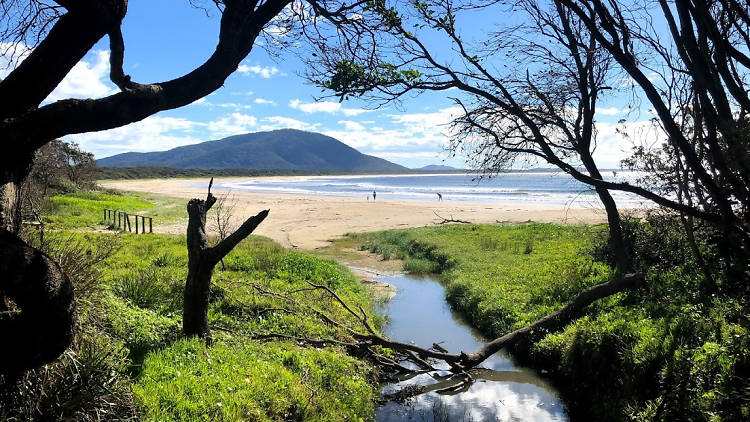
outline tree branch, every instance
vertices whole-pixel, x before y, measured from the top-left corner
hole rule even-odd
[[[241,241],[251,234],[263,220],[267,217],[269,210],[264,210],[254,216],[249,218],[233,233],[213,247],[209,248],[208,252],[211,256],[213,261],[217,263],[225,256]],[[209,193],[209,197],[213,197],[213,195]]]

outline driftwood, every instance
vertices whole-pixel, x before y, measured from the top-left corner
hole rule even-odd
[[[333,339],[316,339],[295,337],[277,333],[256,334],[254,338],[261,340],[289,340],[318,347],[332,345],[345,347],[351,352],[368,355],[375,363],[401,374],[414,374],[437,370],[432,362],[443,362],[449,365],[453,374],[441,380],[439,384],[426,387],[409,387],[404,391],[395,392],[392,398],[405,398],[429,391],[446,392],[455,392],[469,387],[473,379],[469,371],[474,371],[485,360],[503,348],[512,347],[522,341],[530,339],[534,333],[542,333],[559,329],[576,317],[589,305],[598,300],[625,290],[639,287],[644,281],[643,274],[628,274],[620,278],[593,286],[582,291],[561,309],[550,314],[525,327],[518,329],[484,344],[480,349],[472,353],[461,352],[453,355],[435,342],[429,349],[412,344],[394,341],[377,333],[369,323],[367,315],[361,307],[356,311],[328,287],[307,282],[314,289],[325,291],[356,319],[365,332],[359,331],[335,320],[320,310],[304,305],[285,294],[269,291],[254,283],[245,283],[252,287],[260,294],[281,299],[294,306],[302,306],[328,323],[345,329],[354,341],[344,341]],[[384,357],[374,345],[390,349],[397,359]],[[414,369],[404,366],[403,362],[408,362],[420,369]]]
[[[452,215],[451,214],[450,218],[445,218],[440,215],[435,211],[433,211],[434,215],[441,220],[435,223],[440,225],[443,224],[454,223],[469,224],[473,224],[472,222],[458,219],[454,219]]]
[[[184,291],[183,318],[183,333],[187,336],[197,336],[210,338],[210,331],[207,316],[210,286],[214,268],[237,244],[252,233],[268,214],[270,210],[265,210],[246,220],[238,229],[214,246],[209,246],[206,234],[206,214],[216,202],[216,197],[210,192],[213,181],[211,177],[206,200],[192,199],[188,202],[187,209],[189,217],[187,232],[188,266],[188,273]]]

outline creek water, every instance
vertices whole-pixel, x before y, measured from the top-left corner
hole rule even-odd
[[[431,422],[454,421],[568,421],[565,409],[554,388],[532,370],[515,366],[510,357],[500,352],[486,360],[480,369],[471,370],[470,374],[475,381],[465,388],[449,392],[435,392],[456,383],[449,380],[451,374],[447,369],[399,379],[383,386],[381,392],[387,394],[412,386],[428,386],[427,390],[434,390],[402,402],[390,401],[376,409],[376,420],[381,422],[400,421],[420,421]],[[403,274],[395,276],[379,276],[376,280],[394,285],[398,290],[394,297],[380,306],[380,311],[389,318],[383,332],[392,339],[428,347],[435,342],[452,353],[475,351],[485,341],[483,337],[452,311],[446,301],[444,287],[437,281],[430,278]]]

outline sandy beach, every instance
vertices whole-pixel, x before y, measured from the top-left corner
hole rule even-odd
[[[531,205],[456,202],[446,201],[396,201],[386,200],[368,201],[364,199],[329,196],[249,192],[232,190],[235,201],[233,215],[236,224],[263,209],[270,209],[269,216],[254,233],[270,237],[288,248],[313,249],[327,246],[331,240],[352,232],[362,232],[432,225],[440,222],[442,218],[468,221],[473,223],[520,222],[548,222],[572,224],[585,224],[605,222],[606,218],[603,209],[566,207],[530,204]],[[187,200],[191,198],[205,198],[207,181],[203,179],[149,179],[145,180],[123,180],[100,182],[103,187],[129,191],[155,193]],[[165,226],[156,224],[155,231],[162,233],[185,233],[187,220],[181,223]],[[222,181],[248,180],[250,178],[221,178]],[[215,188],[211,191],[218,195],[223,190]],[[204,187],[195,187],[200,183]]]

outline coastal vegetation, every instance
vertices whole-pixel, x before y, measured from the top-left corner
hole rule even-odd
[[[340,347],[307,348],[296,341],[255,340],[255,335],[274,332],[303,337],[324,337],[347,340],[348,333],[321,320],[310,308],[322,306],[330,317],[348,324],[353,318],[324,292],[310,291],[308,281],[324,284],[353,306],[361,306],[372,314],[372,299],[356,278],[345,268],[334,262],[285,249],[268,239],[255,236],[246,239],[225,258],[225,269],[217,269],[210,290],[209,322],[213,328],[213,341],[210,345],[199,339],[181,339],[180,330],[183,289],[187,272],[186,236],[102,232],[101,206],[137,212],[154,212],[156,205],[147,196],[91,191],[52,196],[53,207],[46,218],[48,235],[40,246],[33,228],[27,233],[29,242],[55,258],[68,273],[75,288],[78,316],[75,341],[63,356],[51,364],[23,375],[15,392],[3,391],[0,420],[128,420],[132,418],[166,421],[199,420],[368,420],[375,404],[375,374],[373,365],[349,355]],[[260,294],[256,287],[280,294],[290,294],[298,302],[295,306],[279,298]],[[374,314],[371,323],[377,327],[383,322]],[[99,222],[88,227],[92,215],[98,216]]]
[[[216,50],[202,63],[163,82],[134,81],[126,72],[122,25],[129,8],[127,0],[62,2],[0,0],[0,35],[8,70],[1,81],[0,136],[5,150],[0,159],[0,331],[0,388],[4,419],[115,419],[138,414],[147,419],[360,419],[371,414],[374,392],[371,366],[342,352],[360,351],[384,366],[399,367],[387,354],[408,352],[422,368],[432,369],[419,355],[444,360],[458,376],[477,365],[488,354],[456,355],[387,340],[377,334],[379,319],[366,316],[371,300],[355,279],[335,263],[284,250],[264,240],[252,240],[227,256],[240,239],[218,246],[226,265],[211,278],[216,259],[201,230],[212,198],[188,203],[198,207],[190,222],[201,243],[196,254],[195,238],[99,233],[73,228],[73,220],[97,229],[91,200],[136,209],[154,208],[147,200],[83,193],[51,200],[63,212],[45,221],[50,170],[71,170],[54,189],[68,191],[90,188],[93,156],[57,141],[60,137],[121,127],[193,103],[219,89],[259,44],[271,54],[306,42],[305,72],[309,81],[342,101],[354,96],[385,106],[426,91],[450,94],[459,112],[451,118],[449,151],[467,156],[477,168],[491,172],[540,163],[552,165],[593,188],[606,209],[608,224],[599,229],[538,226],[485,228],[474,226],[372,235],[371,250],[405,258],[408,270],[443,273],[451,301],[494,340],[485,346],[510,346],[520,357],[548,371],[566,389],[574,416],[602,419],[667,420],[746,420],[749,416],[748,297],[750,290],[750,97],[748,88],[750,16],[746,2],[574,0],[457,3],[434,0],[408,2],[319,0],[293,1],[218,0],[205,2],[219,14]],[[98,99],[53,99],[53,91],[106,36],[112,89]],[[635,183],[604,180],[597,152],[604,104],[613,104],[622,118],[611,125],[619,148],[631,151],[621,166],[645,171]],[[180,288],[194,279],[195,262],[199,262],[202,326],[197,332],[182,327],[187,339],[179,334]],[[639,221],[624,219],[610,191],[630,192],[662,207]],[[506,21],[489,29],[468,27],[479,13]],[[224,150],[219,157],[230,168],[240,156]],[[279,146],[265,144],[244,158],[252,159]],[[172,164],[201,167],[212,157]],[[291,157],[259,166],[289,167]],[[331,316],[314,308],[325,302]],[[211,327],[218,333],[213,341],[206,335]],[[340,148],[341,157],[359,157]]]
[[[750,383],[750,345],[747,327],[747,308],[742,300],[729,293],[716,293],[695,259],[677,221],[653,215],[644,221],[628,221],[628,233],[636,266],[646,272],[646,286],[614,295],[587,308],[577,320],[558,332],[537,332],[532,342],[524,342],[514,348],[515,358],[548,373],[560,388],[574,420],[745,420],[750,414],[750,401],[747,393]],[[613,276],[614,270],[603,227],[527,224],[523,225],[453,225],[350,235],[347,241],[388,258],[402,259],[407,270],[439,273],[445,285],[449,302],[491,339],[533,321],[568,302],[580,290]]]

